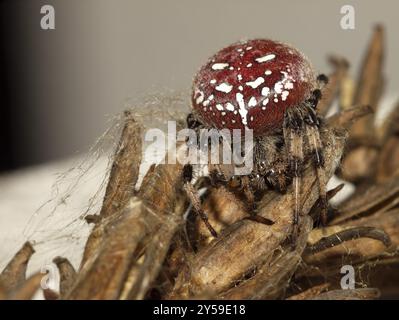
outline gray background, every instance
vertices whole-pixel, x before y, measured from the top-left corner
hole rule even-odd
[[[14,125],[18,130],[17,154],[22,159],[29,159],[28,163],[37,163],[86,151],[107,126],[110,118],[124,108],[125,99],[163,88],[187,89],[196,70],[209,56],[223,46],[243,38],[268,37],[291,43],[303,51],[313,62],[318,71],[328,72],[327,53],[338,53],[347,57],[356,69],[375,23],[382,22],[387,28],[387,50],[388,92],[395,92],[399,82],[398,67],[399,46],[396,33],[398,29],[397,1],[331,1],[309,0],[294,1],[260,0],[235,1],[231,0],[196,1],[180,0],[113,0],[91,0],[27,1],[18,1],[19,19],[9,28],[26,36],[10,43],[9,50],[18,57],[20,63],[15,66],[15,74],[21,81],[13,99],[22,107],[23,114]],[[40,7],[44,4],[53,4],[56,12],[56,30],[44,31],[40,29]],[[356,12],[356,30],[342,30],[340,26],[340,7],[346,4],[354,5]]]

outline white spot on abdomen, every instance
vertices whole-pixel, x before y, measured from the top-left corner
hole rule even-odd
[[[280,81],[276,83],[274,87],[274,91],[278,94],[280,94],[281,93],[283,89],[283,85],[281,81]]]
[[[248,107],[255,107],[257,105],[257,101],[255,97],[251,97],[248,103]]]
[[[230,65],[227,63],[214,63],[211,68],[213,69],[211,70],[222,70],[228,67]]]
[[[270,88],[269,87],[266,87],[262,88],[261,94],[264,96],[268,96],[270,92]]]
[[[269,54],[264,56],[254,59],[256,60],[254,61],[258,61],[256,62],[261,63],[269,61],[274,59],[275,58],[275,54]]]
[[[256,88],[265,81],[263,77],[259,77],[255,80],[250,82],[246,82],[246,86],[247,85],[255,89]]]
[[[235,109],[234,105],[232,103],[228,102],[226,104],[226,109],[229,111],[234,111]]]
[[[217,85],[215,89],[221,92],[228,93],[232,90],[233,86],[226,83],[221,83],[223,84]]]
[[[196,94],[200,94],[199,95],[196,99],[196,103],[199,104],[204,100],[204,93],[201,91],[196,91]]]
[[[288,95],[289,95],[289,91],[285,90],[282,92],[281,99],[282,97],[282,101],[285,101]]]
[[[236,99],[238,103],[239,107],[239,112],[241,116],[242,122],[245,126],[247,125],[247,121],[246,117],[248,112],[245,107],[244,97],[243,94],[239,93],[236,93]]]

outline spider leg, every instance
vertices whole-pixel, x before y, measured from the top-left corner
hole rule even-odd
[[[251,186],[251,184],[248,176],[243,176],[241,179],[241,187],[244,194],[246,198],[247,202],[247,206],[250,211],[251,215],[254,214],[256,207],[254,192]]]
[[[240,182],[240,186],[238,187],[242,190],[247,201],[247,206],[249,210],[249,216],[245,217],[244,218],[244,219],[253,221],[264,224],[269,226],[274,224],[274,222],[264,217],[257,215],[256,208],[256,203],[253,188],[249,176],[244,176],[239,178]]]
[[[196,129],[202,127],[203,125],[199,120],[193,113],[189,113],[187,116],[186,120],[187,128],[192,129]]]
[[[316,108],[319,102],[322,97],[322,89],[326,86],[328,82],[328,78],[327,76],[323,74],[319,74],[317,78],[318,87],[314,90],[313,91],[310,98],[309,97],[308,102],[312,108]]]
[[[217,233],[210,223],[209,223],[207,214],[203,210],[201,206],[201,201],[198,192],[195,188],[192,182],[193,180],[193,167],[190,163],[183,166],[183,188],[187,195],[193,207],[194,211],[202,220],[212,235],[213,237],[217,238]]]
[[[326,184],[327,182],[324,167],[324,158],[322,144],[319,131],[320,121],[317,116],[313,108],[309,107],[309,112],[305,119],[306,134],[312,157],[312,162],[316,172],[319,188],[319,194],[321,202],[321,214],[320,216],[322,225],[326,225],[327,221],[327,199]]]
[[[285,142],[289,168],[289,172],[293,177],[294,193],[292,194],[293,220],[293,230],[292,237],[294,243],[298,235],[299,219],[301,215],[301,179],[302,175],[304,158],[303,149],[303,121],[300,109],[293,112],[287,112],[284,122],[283,131]]]
[[[320,88],[322,88],[326,85],[327,85],[329,81],[328,76],[327,76],[324,74],[319,74],[317,77],[317,81]]]

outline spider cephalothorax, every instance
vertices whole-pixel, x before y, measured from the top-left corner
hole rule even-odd
[[[323,167],[322,145],[319,134],[321,122],[315,110],[321,95],[319,87],[322,82],[327,82],[325,76],[315,76],[311,65],[305,56],[296,49],[288,45],[270,40],[256,39],[231,45],[218,52],[200,69],[194,80],[192,100],[193,113],[188,116],[187,121],[188,127],[194,129],[203,128],[241,130],[243,136],[247,130],[252,130],[254,138],[253,158],[254,162],[253,170],[249,175],[241,176],[232,175],[225,165],[208,166],[208,173],[214,183],[223,183],[241,189],[252,208],[258,195],[269,188],[284,192],[289,183],[293,182],[295,189],[293,205],[293,223],[295,232],[300,214],[300,180],[305,156],[311,159],[316,169],[320,187],[320,196],[325,201],[325,181]],[[185,188],[197,213],[202,217],[212,234],[217,235],[207,221],[206,215],[201,209],[200,202],[192,184],[196,171],[196,165],[186,165],[184,172]],[[324,214],[321,220],[325,220]]]

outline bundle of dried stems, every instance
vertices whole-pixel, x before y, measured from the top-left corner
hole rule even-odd
[[[59,257],[53,259],[61,274],[59,292],[44,290],[46,299],[192,299],[196,298],[225,299],[372,299],[380,296],[399,297],[399,241],[399,104],[394,109],[382,126],[374,127],[374,119],[383,87],[384,29],[377,25],[367,51],[358,80],[353,81],[348,71],[349,63],[343,58],[334,56],[330,59],[333,69],[318,111],[325,117],[335,99],[339,101],[340,112],[327,119],[322,135],[325,152],[326,171],[329,177],[335,174],[356,185],[356,191],[337,207],[329,206],[329,222],[327,227],[319,229],[314,222],[319,214],[318,188],[312,168],[307,167],[302,190],[303,198],[300,234],[294,250],[289,240],[292,218],[290,199],[291,189],[285,194],[267,192],[258,206],[258,215],[276,222],[270,226],[244,219],[248,214],[243,201],[222,187],[208,189],[203,198],[203,205],[213,226],[220,235],[216,240],[208,236],[208,231],[190,215],[185,218],[188,203],[182,191],[182,166],[163,164],[152,166],[145,176],[140,188],[136,188],[141,160],[142,126],[130,111],[125,113],[125,123],[110,174],[101,212],[86,219],[94,225],[86,246],[79,270],[75,270],[67,259]],[[26,267],[30,257],[34,252],[33,247],[27,242],[2,272],[0,278],[0,299],[29,299],[39,287],[42,275],[38,274],[25,280]],[[351,265],[355,270],[357,289],[342,290],[340,286],[342,265]],[[329,199],[341,190],[340,186],[328,192]],[[186,145],[182,144],[177,152],[185,152]]]

